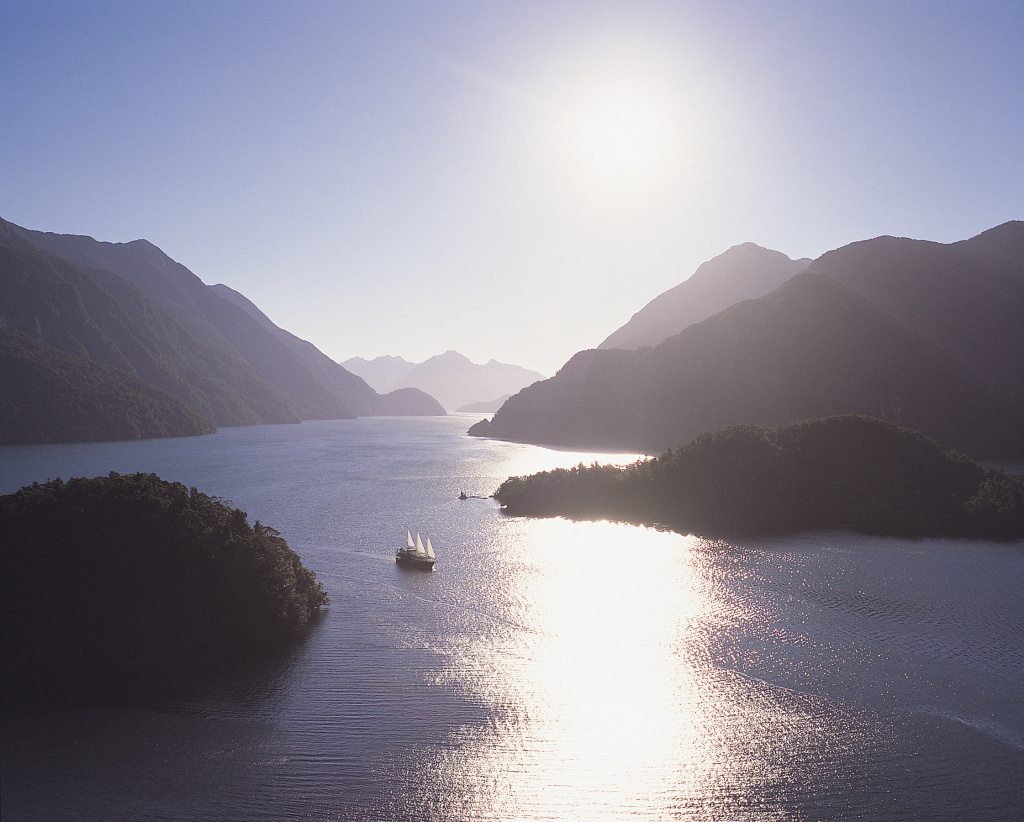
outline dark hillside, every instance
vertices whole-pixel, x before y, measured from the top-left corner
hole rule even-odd
[[[0,292],[5,296],[0,311],[0,325],[15,329],[43,344],[118,370],[160,388],[218,424],[229,425],[298,421],[298,415],[286,399],[233,353],[214,349],[194,340],[186,330],[128,282],[107,270],[85,268],[71,261],[47,253],[17,239],[16,228],[7,224],[6,240],[0,235]]]
[[[0,444],[45,443],[121,440],[206,434],[215,431],[212,423],[169,395],[150,385],[121,372],[40,344],[12,329],[0,329],[0,382],[5,388],[0,394]]]
[[[655,451],[732,424],[772,424],[840,413],[866,414],[911,427],[982,459],[1024,457],[1024,282],[1014,250],[1024,234],[1024,223],[1012,223],[963,243],[944,245],[883,237],[831,251],[773,293],[734,305],[654,347],[633,352],[608,350],[577,353],[557,374],[512,396],[491,419],[471,427],[472,435],[572,446]]]
[[[147,241],[119,244],[99,242],[88,237],[29,231],[0,219],[0,327],[15,330],[40,345],[121,373],[129,381],[140,381],[179,400],[204,420],[198,428],[205,431],[212,425],[248,425],[380,414],[444,414],[443,409],[432,398],[415,389],[383,397],[307,342],[274,325],[244,297],[221,286],[214,290]],[[9,431],[19,430],[30,441],[67,440],[70,435],[56,435],[41,420],[67,418],[67,409],[53,408],[40,415],[40,430],[32,431],[32,419],[11,417]],[[81,439],[110,439],[109,431],[95,412],[98,407],[91,399],[87,418],[99,426],[90,431],[75,425]],[[14,388],[9,413],[28,407],[29,399]],[[101,372],[79,367],[75,383],[84,398],[84,380]],[[138,409],[121,409],[103,403],[116,417],[138,419]],[[33,403],[52,394],[33,383]],[[45,362],[37,352],[20,363]],[[125,391],[115,391],[110,397],[128,397]],[[38,380],[53,382],[52,372]]]
[[[354,408],[311,375],[307,365],[283,344],[276,333],[244,309],[225,299],[201,281],[196,275],[148,241],[138,240],[128,243],[99,242],[90,237],[49,233],[25,230],[25,235],[33,244],[49,253],[70,259],[80,264],[110,271],[137,287],[165,313],[186,329],[196,342],[226,358],[238,361],[243,372],[255,372],[286,398],[302,419],[354,417]],[[370,397],[373,390],[362,384]]]
[[[809,270],[832,278],[895,318],[931,344],[948,352],[994,385],[1008,383],[1015,392],[1024,389],[1024,338],[1021,329],[1024,315],[1024,248],[1018,257],[1000,254],[1000,244],[989,241],[1001,236],[1024,235],[1024,222],[988,237],[984,235],[952,245],[886,237],[854,244],[826,254],[814,262]]]

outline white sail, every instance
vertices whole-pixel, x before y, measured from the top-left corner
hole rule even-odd
[[[428,535],[426,542],[426,555],[433,560],[436,556],[429,537]]]
[[[421,538],[419,533],[417,533],[415,545],[415,549],[417,556],[425,556],[426,554],[424,547],[422,543]]]
[[[407,548],[412,549],[415,547],[409,530],[407,530]]]

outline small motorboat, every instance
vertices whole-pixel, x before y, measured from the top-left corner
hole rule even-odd
[[[396,552],[396,563],[402,566],[424,570],[432,570],[435,563],[436,555],[428,535],[425,547],[418,532],[414,543],[411,532],[407,530],[407,545]]]

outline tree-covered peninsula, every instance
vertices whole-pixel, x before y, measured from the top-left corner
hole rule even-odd
[[[250,526],[245,513],[194,489],[149,474],[111,475],[105,477],[33,484],[0,499],[0,606],[5,698],[53,699],[102,697],[155,687],[172,688],[231,662],[265,656],[299,638],[328,599],[323,587],[276,530],[257,522]]]
[[[687,445],[626,467],[595,464],[510,478],[494,494],[506,513],[586,519],[611,519],[666,527],[680,532],[723,536],[786,533],[819,529],[842,529],[893,536],[947,536],[1010,539],[1024,536],[1024,481],[978,465],[961,454],[948,451],[919,433],[868,417],[845,414],[774,427],[738,426],[703,435]]]

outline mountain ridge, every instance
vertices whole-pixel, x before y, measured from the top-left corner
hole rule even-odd
[[[251,301],[234,291],[235,299],[228,299],[222,289],[212,288],[147,240],[108,244],[83,235],[65,235],[29,230],[0,219],[0,285],[5,298],[0,314],[0,325],[16,330],[38,344],[51,347],[78,360],[60,360],[60,372],[67,377],[72,362],[79,362],[79,380],[98,379],[97,373],[80,364],[88,361],[112,369],[176,398],[199,415],[203,431],[213,426],[297,422],[302,419],[349,418],[360,415],[444,414],[439,404],[421,391],[408,391],[382,396],[310,344],[273,324]],[[121,394],[150,395],[121,381]],[[29,359],[42,364],[47,356],[34,352]]]
[[[744,299],[756,298],[770,292],[791,277],[805,269],[812,261],[808,259],[792,260],[785,254],[748,242],[733,246],[721,254],[701,264],[690,277],[651,300],[628,321],[596,347],[602,349],[615,348],[634,349],[657,344],[694,323],[699,322]]]
[[[241,371],[254,371],[291,403],[298,418],[355,417],[355,409],[318,383],[304,363],[298,363],[274,337],[274,331],[258,322],[247,312],[216,294],[199,277],[148,241],[138,240],[127,243],[105,243],[82,236],[26,231],[29,239],[41,249],[81,264],[110,271],[133,284],[199,342],[237,361],[235,367]]]
[[[417,387],[436,397],[448,409],[457,409],[467,405],[491,401],[495,397],[513,393],[543,377],[540,373],[513,364],[503,363],[492,358],[485,364],[476,364],[460,352],[450,349],[419,363],[412,363],[401,357],[387,355],[370,360],[354,357],[344,361],[343,365],[361,375],[378,390],[412,387]]]
[[[653,347],[636,350],[598,349],[577,353],[553,377],[513,395],[492,418],[472,426],[472,435],[576,447],[655,451],[679,445],[704,432],[735,424],[776,424],[840,413],[862,413],[914,428],[946,444],[980,456],[1024,455],[1024,380],[1013,371],[1024,358],[1024,255],[1016,256],[1024,225],[1016,222],[953,245],[895,238],[875,238],[828,252],[769,295],[737,303]],[[957,312],[971,321],[944,335],[938,332]],[[964,285],[981,284],[975,293]]]
[[[299,419],[293,407],[273,388],[238,360],[194,341],[181,325],[166,315],[139,289],[111,272],[83,266],[26,243],[8,242],[9,230],[0,244],[0,281],[5,300],[1,321],[38,341],[77,356],[118,369],[172,394],[206,417],[221,424],[256,424],[262,422],[293,422]]]

